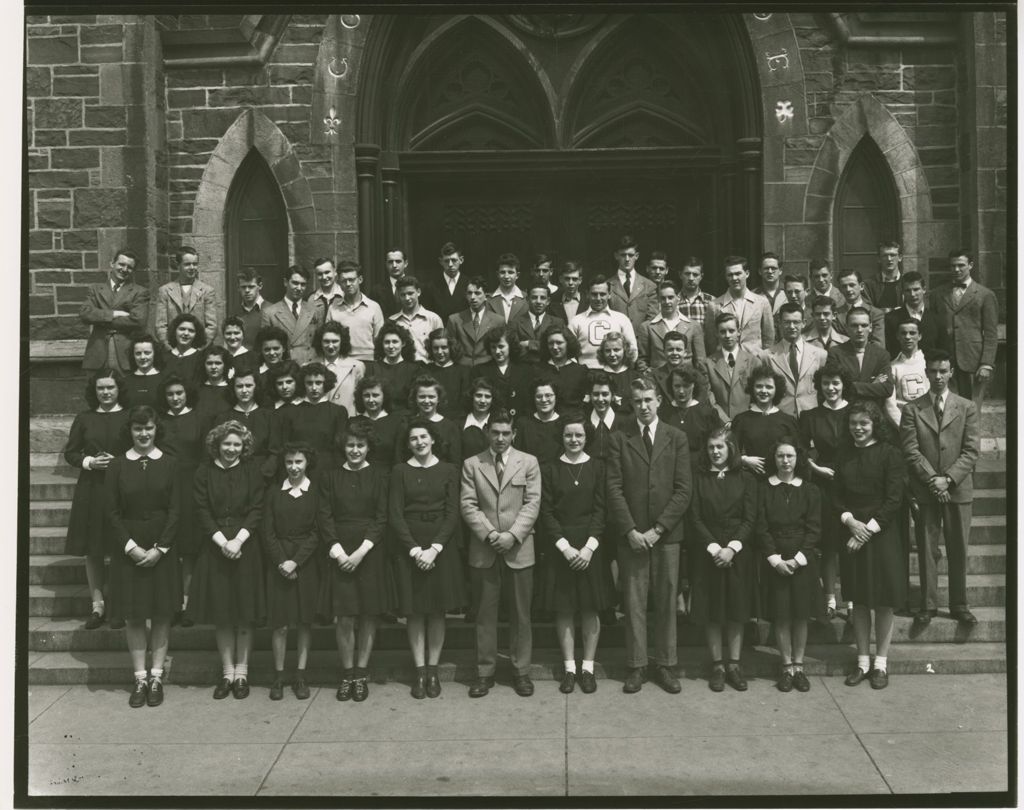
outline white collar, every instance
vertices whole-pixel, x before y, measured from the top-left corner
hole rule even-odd
[[[549,419],[540,419],[536,411],[531,416],[534,420],[540,423],[548,423],[558,421],[559,417],[557,411],[554,411]]]
[[[590,456],[584,451],[576,461],[571,461],[564,452],[559,458],[559,460],[571,465],[577,465],[582,464],[590,460]]]
[[[500,287],[495,290],[490,297],[501,297],[510,300],[517,298],[524,299],[525,297],[516,284],[507,295],[502,291]]]
[[[420,318],[426,319],[425,309],[422,304],[418,304],[416,309],[411,313],[406,314],[403,310],[398,313],[398,318],[409,320]]]
[[[482,430],[486,430],[487,420],[479,421],[471,411],[466,417],[464,422],[463,429],[471,427],[477,427]]]
[[[641,423],[637,419],[636,423],[638,427],[639,434],[642,435],[644,428],[647,427],[649,428],[652,435],[656,434],[657,427],[659,423],[657,415],[654,420],[650,424],[646,426]]]
[[[283,400],[277,400],[274,404],[274,410],[279,409],[286,405],[295,404],[296,400],[294,399],[287,402]]]
[[[628,364],[623,363],[617,370],[611,367],[606,364],[602,364],[601,369],[606,372],[610,374],[618,374],[623,373],[629,370]]]
[[[140,372],[137,368],[133,374],[135,376],[152,376],[156,375],[160,373],[155,367],[151,367],[147,372]]]
[[[178,357],[187,357],[192,355],[196,353],[197,349],[195,347],[191,347],[182,353],[176,346],[171,349],[171,355]]]
[[[376,421],[384,418],[388,416],[388,412],[383,408],[376,417],[372,417],[364,413],[365,416],[372,421]]]
[[[228,380],[223,380],[216,384],[212,384],[208,381],[204,382],[203,385],[205,387],[228,387]]]
[[[878,440],[873,437],[867,444],[860,446],[855,444],[855,448],[859,449],[863,449],[877,444]]]
[[[773,486],[777,486],[783,483],[778,477],[777,475],[771,475],[768,479],[768,483]],[[795,487],[800,487],[803,482],[799,476],[795,476],[789,484]]]
[[[908,362],[918,359],[920,357],[923,361],[923,352],[919,347],[910,357],[906,356],[904,352],[901,350],[893,362],[897,362],[901,358]]]
[[[327,292],[325,292],[320,288],[314,293],[314,297],[326,299],[338,296],[343,295],[341,288],[337,283],[334,283],[331,289]]]
[[[255,400],[253,400],[252,407],[245,409],[241,408],[239,403],[236,403],[233,408],[233,410],[242,413],[249,413],[259,408],[259,403]]]
[[[181,411],[176,414],[173,413],[169,410],[166,411],[167,415],[173,418],[175,417],[184,415],[191,412],[193,409],[186,405]]]
[[[252,307],[247,309],[243,302],[242,307],[243,311],[248,312],[252,312],[261,309],[265,302],[261,294],[257,298],[254,302]]]
[[[609,408],[603,418],[598,416],[597,412],[594,410],[591,411],[590,421],[593,426],[596,427],[603,422],[607,428],[611,429],[614,423],[615,414],[612,408]]]
[[[842,398],[833,406],[826,402],[822,402],[823,405],[826,409],[835,411],[846,407],[850,403],[846,400]]]
[[[238,350],[231,353],[231,357],[237,357],[243,354],[248,353],[249,350],[243,345],[238,348]]]
[[[454,365],[454,361],[450,360],[444,365],[440,365],[432,361],[430,364],[437,368],[446,368],[450,367]]]
[[[770,415],[779,412],[779,408],[773,404],[767,411],[762,411],[759,407],[752,403],[751,404],[749,410],[759,414]]]
[[[347,460],[340,466],[345,469],[349,471],[359,471],[366,468],[370,466],[369,462],[365,458],[361,465],[357,468],[352,467]]]
[[[578,362],[576,358],[568,358],[565,363],[562,364],[562,366],[558,366],[553,360],[548,360],[547,364],[556,369],[556,370],[569,365],[574,364]]]
[[[240,458],[235,460],[230,466],[225,466],[219,458],[215,458],[213,461],[214,464],[222,469],[226,470],[231,469],[238,466],[241,462]]]
[[[675,318],[671,321],[667,319],[660,313],[649,321],[653,324],[659,322],[670,323],[689,322],[689,319],[681,311],[677,310]]]
[[[303,493],[307,492],[310,486],[310,480],[305,476],[294,488],[286,477],[280,489],[283,491],[287,491],[291,497],[296,498],[300,497]]]
[[[144,456],[138,453],[133,447],[126,451],[125,455],[128,460],[135,461],[144,457]],[[150,453],[145,457],[154,460],[161,458],[163,456],[163,452],[159,448],[154,446]]]
[[[444,417],[442,414],[435,412],[432,416],[428,418],[428,421],[435,423],[443,421]]]
[[[680,406],[677,405],[676,407],[682,407],[684,410],[699,404],[699,401],[691,397],[687,402]]]
[[[104,410],[98,407],[95,410],[95,412],[100,413],[112,413],[120,411],[124,409],[120,403],[116,403],[113,407],[108,410]]]
[[[432,455],[430,460],[425,464],[420,463],[415,457],[410,457],[407,463],[413,467],[426,469],[427,468],[431,468],[441,462],[437,457]]]

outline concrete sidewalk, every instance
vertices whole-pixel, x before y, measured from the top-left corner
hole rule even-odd
[[[372,684],[366,703],[337,703],[333,688],[314,688],[311,700],[297,701],[289,690],[282,702],[270,702],[267,688],[254,686],[249,699],[213,701],[211,688],[167,686],[164,706],[132,710],[127,706],[128,686],[33,686],[29,696],[29,794],[36,796],[126,795],[343,796],[510,796],[524,797],[685,795],[890,794],[1007,790],[1008,730],[1005,675],[893,676],[889,689],[875,692],[865,683],[848,689],[839,677],[811,677],[811,692],[780,694],[769,679],[751,680],[748,693],[710,693],[704,680],[683,680],[683,693],[674,697],[647,683],[639,695],[623,695],[619,680],[599,680],[596,694],[560,695],[555,681],[539,681],[533,698],[519,698],[504,680],[485,699],[469,700],[465,684],[446,682],[440,699],[413,701],[405,683]]]

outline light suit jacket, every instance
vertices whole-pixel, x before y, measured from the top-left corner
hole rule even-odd
[[[786,379],[787,390],[778,406],[780,410],[798,418],[800,413],[818,407],[817,394],[814,386],[813,375],[827,361],[827,352],[819,346],[804,340],[799,365],[799,376],[795,380],[789,362],[789,345],[785,340],[781,340],[773,346],[768,355],[769,364]]]
[[[907,404],[904,409],[900,425],[901,444],[908,464],[911,490],[918,499],[927,502],[934,501],[927,485],[933,475],[949,475],[955,484],[949,491],[952,502],[964,504],[973,502],[973,471],[980,455],[980,431],[977,409],[973,402],[950,392],[947,396],[941,427],[937,422],[934,410],[934,393],[929,393]]]
[[[155,304],[154,321],[155,335],[160,342],[169,345],[167,330],[170,323],[180,314],[189,313],[195,316],[204,327],[207,345],[213,344],[219,333],[219,325],[222,319],[221,307],[213,287],[196,278],[186,301],[182,297],[182,289],[179,282],[173,281],[163,285],[158,290]]]

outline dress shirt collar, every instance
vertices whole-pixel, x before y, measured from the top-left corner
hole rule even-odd
[[[937,398],[939,402],[944,411],[948,400],[949,392],[948,387],[945,391],[940,394],[933,393],[933,406]]]
[[[767,411],[762,411],[755,403],[751,403],[749,410],[756,413],[760,414],[769,415],[779,412],[779,408],[773,404]]]
[[[133,448],[126,450],[125,457],[131,461],[135,461],[144,457]],[[163,455],[163,453],[159,448],[154,446],[152,450],[145,457],[154,460],[160,459]]]
[[[591,410],[590,421],[591,425],[596,428],[602,423],[610,430],[612,429],[615,418],[615,414],[612,408],[609,408],[603,417],[600,417],[595,410]]]
[[[410,457],[407,463],[413,467],[427,469],[435,466],[441,462],[436,456],[432,455],[427,461],[427,463],[422,463],[414,457]]]
[[[471,411],[466,417],[463,425],[463,429],[471,427],[477,427],[485,432],[489,419],[489,415],[482,421],[478,420],[474,414]]]
[[[369,462],[365,458],[359,467],[352,467],[347,460],[340,466],[346,470],[355,472],[366,468],[370,466]]]
[[[575,465],[582,464],[590,460],[590,456],[586,452],[582,452],[579,457],[574,461],[569,459],[565,453],[560,456],[559,460],[571,465]]]
[[[314,298],[330,300],[343,295],[343,293],[339,285],[336,282],[329,291],[325,292],[319,287],[313,295]]]
[[[652,443],[656,435],[659,422],[657,415],[650,424],[646,426],[641,423],[637,419],[638,434],[642,437],[645,426],[649,428],[652,441]]]
[[[492,293],[491,298],[498,297],[504,298],[510,302],[516,299],[525,299],[525,296],[516,284],[508,294],[507,294],[502,291],[500,287],[498,288]]]
[[[283,491],[287,491],[291,497],[296,498],[300,497],[303,493],[307,492],[310,486],[310,480],[304,476],[302,480],[296,485],[292,486],[289,479],[285,478],[280,489]]]
[[[192,355],[196,353],[197,349],[195,347],[191,347],[184,352],[181,352],[176,346],[171,348],[170,352],[173,356],[178,357],[187,357]]]
[[[191,412],[193,409],[186,405],[176,414],[168,409],[166,412],[167,416],[172,417],[181,416]]]
[[[123,406],[119,403],[115,403],[110,409],[105,410],[99,407],[94,410],[99,413],[111,413],[118,412],[123,410]]]
[[[137,369],[133,372],[133,376],[154,376],[160,373],[155,367],[151,367],[148,371],[142,372]]]
[[[242,304],[242,308],[243,312],[249,313],[261,311],[265,301],[262,295],[258,295],[251,308],[246,308],[244,304]]]

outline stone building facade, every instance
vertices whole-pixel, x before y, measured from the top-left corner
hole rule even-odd
[[[33,412],[53,412],[66,379],[81,379],[75,365],[86,331],[76,315],[88,284],[100,280],[115,248],[125,243],[140,255],[138,278],[154,288],[171,277],[170,255],[183,243],[199,248],[202,277],[232,301],[232,276],[242,264],[262,267],[272,294],[280,269],[321,255],[360,260],[371,288],[383,275],[383,251],[401,244],[421,275],[437,272],[434,251],[449,238],[464,246],[469,272],[491,273],[498,252],[546,252],[581,258],[592,272],[608,269],[613,239],[625,229],[638,234],[642,248],[704,257],[707,290],[721,290],[718,269],[725,254],[779,253],[785,269],[804,273],[814,257],[875,273],[874,247],[879,239],[898,239],[904,247],[904,269],[943,274],[948,250],[964,245],[976,251],[976,277],[1007,302],[1007,21],[1005,13],[688,13],[661,14],[277,15],[56,15],[27,18],[26,104],[28,187],[27,327],[32,359]]]

